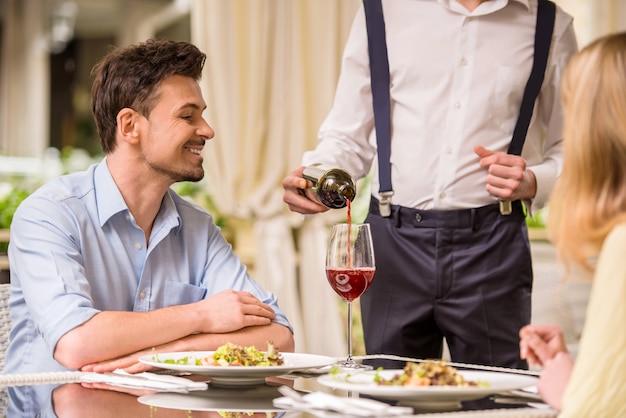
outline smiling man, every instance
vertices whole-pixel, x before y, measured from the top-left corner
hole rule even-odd
[[[134,373],[145,368],[137,357],[150,352],[213,350],[227,341],[264,348],[270,340],[280,351],[293,351],[292,330],[274,295],[262,289],[247,273],[207,211],[179,197],[169,186],[179,181],[198,181],[204,177],[202,150],[215,133],[202,116],[206,106],[198,83],[206,56],[189,42],[151,41],[113,50],[93,69],[92,106],[105,158],[85,171],[64,176],[49,182],[25,200],[16,213],[10,231],[11,291],[10,308],[13,325],[4,373],[25,373],[73,369],[107,371],[120,367]]]

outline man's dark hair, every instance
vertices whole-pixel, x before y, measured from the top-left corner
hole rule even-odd
[[[196,80],[200,79],[206,56],[195,45],[185,42],[162,40],[149,40],[142,43],[112,50],[92,68],[93,83],[91,93],[92,110],[103,150],[106,155],[115,149],[116,117],[122,108],[131,108],[145,117],[149,117],[157,99],[157,88],[160,82],[173,75],[187,76]]]

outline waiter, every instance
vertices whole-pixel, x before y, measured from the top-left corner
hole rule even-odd
[[[520,368],[528,367],[519,357],[519,329],[530,322],[532,279],[531,258],[524,211],[535,211],[544,206],[562,168],[562,117],[559,89],[562,69],[577,47],[571,16],[546,0],[385,0],[367,1],[357,12],[344,52],[342,68],[332,108],[319,130],[319,145],[303,157],[302,166],[318,163],[343,169],[358,178],[368,175],[373,164],[372,200],[366,222],[371,224],[378,269],[371,288],[360,299],[367,352],[426,358],[441,358],[444,336],[453,361]],[[311,215],[328,209],[317,203],[299,167],[283,180],[284,200],[293,211]],[[537,59],[535,51],[543,51],[545,62]],[[389,109],[375,115],[374,108]]]

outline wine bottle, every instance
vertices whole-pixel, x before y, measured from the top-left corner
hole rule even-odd
[[[304,168],[303,177],[313,183],[313,189],[321,203],[331,209],[337,209],[345,207],[348,201],[354,200],[356,193],[356,187],[351,175],[342,169],[336,168],[329,168],[320,164],[313,164]]]

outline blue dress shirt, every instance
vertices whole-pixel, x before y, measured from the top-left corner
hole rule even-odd
[[[262,289],[247,273],[246,268],[235,254],[208,212],[199,206],[182,198],[171,190],[165,196],[155,220],[147,248],[144,231],[138,227],[112,177],[104,160],[85,171],[60,177],[43,186],[27,198],[16,211],[11,228],[9,255],[11,266],[11,295],[9,300],[12,328],[4,373],[25,373],[67,370],[53,359],[54,347],[64,334],[87,321],[100,311],[128,311],[143,312],[174,305],[194,303],[226,289],[248,291],[273,308],[276,314],[275,322],[291,328],[274,295]]]

